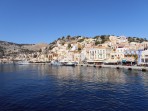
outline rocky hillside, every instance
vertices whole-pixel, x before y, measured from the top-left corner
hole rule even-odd
[[[4,41],[0,41],[0,56],[4,56],[2,55],[8,56],[12,54],[13,56],[13,54],[24,53],[31,53],[37,51],[39,51],[43,48],[48,46],[49,45],[44,43],[36,44],[20,44],[9,42]]]

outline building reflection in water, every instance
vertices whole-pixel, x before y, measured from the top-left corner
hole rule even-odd
[[[139,107],[139,111],[147,109],[148,87],[148,76],[147,72],[136,71],[132,70],[132,71],[122,69],[116,70],[118,69],[104,68],[91,67],[75,66],[77,67],[59,66],[39,65],[1,65],[0,68],[1,73],[0,74],[0,89],[1,104],[7,111],[7,107],[14,108],[18,109],[18,105],[23,106],[26,108],[28,107],[29,109],[41,107],[42,108],[38,110],[45,110],[50,108],[54,106],[59,110],[66,110],[66,111],[78,109],[91,110],[94,108],[94,110],[108,110],[109,108],[113,108],[110,110],[137,110]],[[60,108],[56,106],[63,106]]]
[[[141,76],[143,81],[143,85],[148,89],[148,73],[146,72],[140,74],[143,76]],[[147,91],[147,93],[148,93],[148,92]]]
[[[90,82],[99,82],[104,83],[102,82],[117,83],[125,83],[125,76],[127,75],[125,75],[123,70],[122,69],[116,70],[118,69],[102,68],[86,67],[79,66],[73,67],[57,66],[49,66],[49,72],[47,73],[52,74],[54,74],[58,79],[69,80],[75,80]]]
[[[23,73],[32,73],[33,76],[45,77],[50,76],[54,77],[61,80],[74,80],[86,82],[106,83],[121,83],[134,82],[143,81],[145,86],[148,86],[148,76],[146,73],[148,72],[134,71],[130,71],[122,69],[101,68],[93,67],[78,66],[74,67],[62,66],[58,66],[40,65],[0,65],[0,71],[3,72],[8,72]],[[138,76],[139,80],[135,79],[131,79],[132,77],[136,77],[134,76]]]

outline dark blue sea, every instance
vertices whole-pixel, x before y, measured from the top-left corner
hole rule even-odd
[[[68,66],[60,66],[38,65],[11,65],[5,64],[7,65],[0,65],[0,111],[148,111],[148,72],[135,71],[133,70],[131,71],[123,69],[100,68],[92,67],[78,66],[74,67]]]

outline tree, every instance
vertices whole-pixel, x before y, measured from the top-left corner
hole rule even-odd
[[[39,52],[42,52],[42,49],[40,49]]]
[[[64,41],[60,44],[64,45],[66,43]]]
[[[71,44],[68,44],[67,48],[70,49],[71,48]]]
[[[99,41],[95,41],[95,45],[97,45],[101,43]]]
[[[79,39],[78,42],[83,42],[85,40],[83,39]]]
[[[71,37],[70,35],[66,35],[68,36],[65,38],[69,40]]]
[[[51,50],[55,47],[52,45],[51,46],[50,45],[48,49]]]
[[[100,37],[101,39],[105,39],[105,35],[101,35]]]
[[[63,35],[62,40],[65,38]]]
[[[79,47],[78,50],[79,51],[82,49]]]
[[[101,35],[100,38],[102,39],[101,43],[104,43],[105,41],[109,41],[109,36],[111,35]]]
[[[1,59],[4,55],[4,51],[2,50],[0,50],[0,57]]]
[[[82,36],[76,36],[75,38],[77,39],[81,37]]]
[[[58,38],[58,40],[61,40],[61,38]]]
[[[132,37],[128,37],[128,41],[131,42],[133,42],[134,41]]]
[[[102,44],[107,40],[104,39],[102,39],[101,44]]]
[[[138,55],[136,54],[134,55],[133,56],[136,61],[138,60]]]
[[[97,39],[101,36],[95,36],[94,39]]]

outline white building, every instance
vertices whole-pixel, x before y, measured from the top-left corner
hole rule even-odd
[[[141,64],[148,64],[148,50],[144,50],[146,51],[142,51],[141,62]]]
[[[96,48],[91,48],[89,51],[89,60],[86,62],[91,63],[99,64],[102,63],[108,59],[109,59],[111,50],[110,48],[100,47],[94,47]]]

